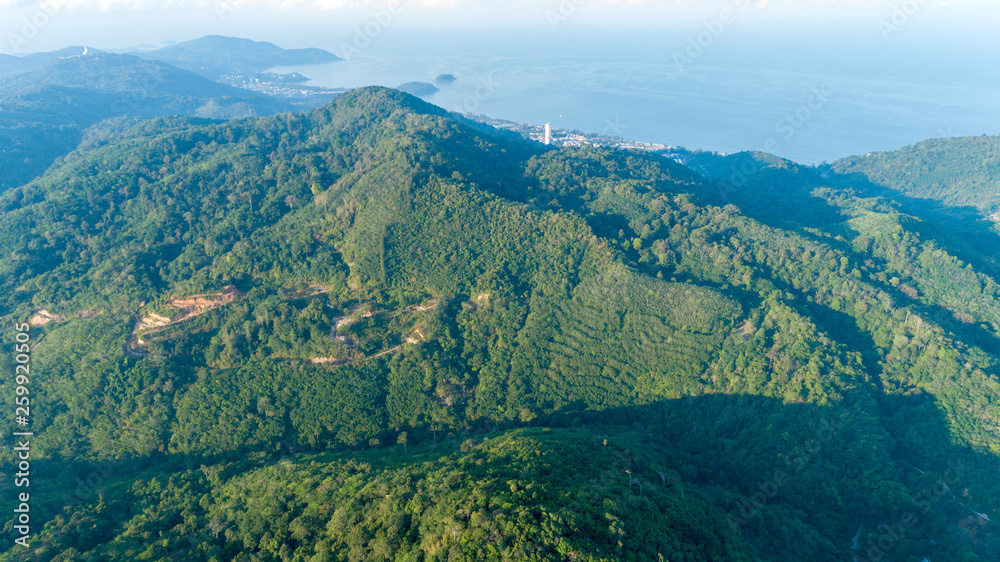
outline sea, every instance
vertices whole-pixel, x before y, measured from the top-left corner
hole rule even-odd
[[[393,87],[412,81],[433,83],[441,74],[452,74],[456,81],[435,84],[439,90],[424,99],[448,110],[570,130],[609,135],[644,142],[729,153],[745,150],[764,150],[803,164],[818,164],[849,156],[896,149],[928,138],[1000,134],[1000,78],[996,39],[957,33],[947,38],[930,26],[914,31],[875,25],[820,28],[783,23],[741,26],[708,21],[695,25],[566,30],[547,29],[458,31],[450,29],[395,30],[372,21],[336,35],[311,38],[308,43],[327,49],[345,59],[328,64],[275,68],[277,72],[298,72],[309,78],[310,85],[352,88],[370,85]]]

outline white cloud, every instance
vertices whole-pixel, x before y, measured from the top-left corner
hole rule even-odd
[[[232,9],[247,9],[259,12],[274,10],[287,13],[302,12],[330,13],[343,12],[366,13],[386,6],[387,2],[396,2],[418,18],[423,14],[436,17],[455,17],[474,22],[477,15],[490,14],[488,21],[512,21],[535,18],[541,13],[557,9],[569,3],[586,20],[588,13],[599,20],[630,20],[654,23],[662,18],[679,17],[689,14],[696,17],[749,1],[753,12],[766,16],[790,13],[801,15],[828,14],[837,10],[869,11],[892,8],[903,0],[44,0],[0,0],[0,16],[9,11],[28,12],[39,9],[42,5],[57,6],[62,11],[101,13],[118,12],[181,12],[185,10],[212,10],[223,4]],[[921,4],[944,10],[960,10],[970,7],[979,7],[985,13],[997,12],[994,0],[927,0]]]
[[[649,0],[429,0],[397,0],[408,8],[427,9],[467,9],[504,7],[515,10],[558,7],[560,1],[570,2],[582,7],[614,7],[661,11],[714,4],[720,5],[735,4],[737,0],[676,0],[661,2]],[[27,0],[0,0],[0,9],[30,8],[53,3],[72,9],[140,9],[201,8],[218,3],[213,0],[49,0],[42,2]],[[248,7],[288,9],[301,8],[323,10],[359,9],[384,7],[389,0],[231,0],[230,4]],[[868,7],[891,6],[900,0],[787,0],[775,6],[816,6],[834,7],[863,6]],[[991,0],[927,0],[927,4],[936,4],[944,6],[965,5],[992,5]],[[769,0],[755,0],[754,6],[763,10],[776,5]]]

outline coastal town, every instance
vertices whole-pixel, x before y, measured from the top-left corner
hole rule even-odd
[[[641,142],[603,134],[587,133],[577,130],[556,129],[550,127],[547,134],[545,125],[535,125],[515,122],[482,115],[464,115],[468,118],[491,126],[498,129],[514,132],[531,140],[546,144],[563,147],[593,146],[659,152],[669,151],[675,148],[667,145]]]
[[[341,94],[348,90],[344,88],[328,88],[303,85],[309,79],[297,73],[285,74],[267,72],[263,73],[241,74],[227,74],[219,76],[219,81],[232,86],[249,90],[267,95],[289,98],[312,98],[316,96],[333,96]]]

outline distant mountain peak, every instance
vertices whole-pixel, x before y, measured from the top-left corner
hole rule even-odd
[[[329,63],[340,59],[335,55],[325,50],[313,48],[299,49],[285,49],[270,42],[218,35],[209,35],[150,51],[134,52],[135,56],[164,62],[215,79],[224,74],[246,74],[262,72],[277,66],[284,66]]]

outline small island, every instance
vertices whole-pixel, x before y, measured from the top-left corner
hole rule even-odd
[[[455,81],[458,79],[454,75],[449,73],[439,75],[434,79],[435,83],[442,84],[450,83]]]
[[[434,85],[426,82],[413,81],[402,84],[396,88],[399,90],[418,97],[427,97],[439,91]]]

